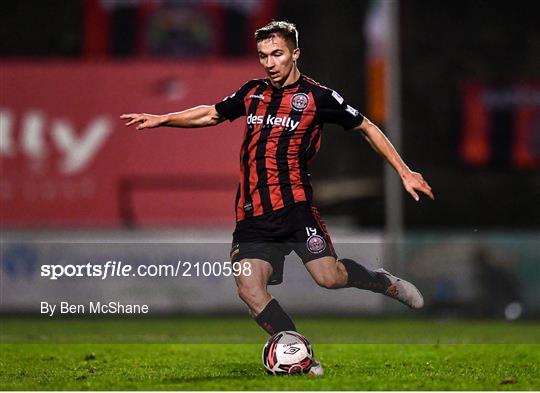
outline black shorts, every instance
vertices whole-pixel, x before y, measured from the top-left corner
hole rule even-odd
[[[273,266],[273,272],[267,284],[271,285],[281,284],[283,278],[283,266],[285,257],[293,251],[301,258],[304,264],[312,260],[327,256],[337,257],[336,256],[330,237],[317,209],[307,203],[298,203],[263,215],[245,219],[237,223],[233,236],[233,243],[231,251],[231,261],[236,262],[246,258],[254,258],[267,261]]]

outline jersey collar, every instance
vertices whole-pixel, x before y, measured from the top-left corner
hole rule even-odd
[[[274,90],[277,91],[285,90],[294,88],[298,86],[303,78],[304,78],[304,74],[300,74],[299,78],[294,82],[281,88],[276,88],[271,82],[269,78],[266,79],[267,84]]]

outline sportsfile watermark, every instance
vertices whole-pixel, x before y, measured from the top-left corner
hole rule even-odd
[[[540,256],[535,238],[487,238],[475,241],[444,237],[438,239],[418,237],[399,243],[386,243],[382,237],[367,237],[356,243],[330,242],[311,230],[306,233],[306,242],[294,244],[241,244],[200,242],[194,243],[154,242],[139,239],[129,242],[67,241],[3,240],[0,252],[1,260],[0,313],[16,316],[3,325],[0,338],[4,342],[159,342],[259,342],[261,331],[248,314],[237,285],[238,277],[258,274],[245,260],[256,253],[261,259],[272,258],[272,275],[267,288],[307,336],[317,342],[364,343],[403,343],[410,339],[416,342],[522,343],[527,341],[513,325],[538,314],[538,272]],[[372,270],[383,268],[415,285],[424,296],[425,304],[421,310],[413,310],[383,294],[356,288],[330,290],[318,284],[297,251],[305,258],[309,254],[316,258],[326,255],[332,246],[339,258],[349,258]],[[475,331],[472,338],[461,338],[453,325],[444,323],[427,328],[416,319],[438,320],[447,316],[463,319],[472,318],[493,318],[501,321],[495,328],[476,324],[468,326]],[[387,333],[380,326],[371,327],[370,316],[384,315],[389,318],[399,313],[400,318],[412,317],[409,321],[394,320]],[[407,330],[407,337],[397,340],[389,330]],[[21,314],[30,321],[22,332],[17,316]],[[253,328],[239,328],[244,322]],[[523,271],[529,272],[528,276],[518,275]]]
[[[61,278],[83,277],[104,279],[115,278],[144,277],[183,277],[187,278],[192,277],[227,277],[250,276],[252,273],[252,268],[250,262],[212,261],[195,262],[187,261],[177,261],[176,264],[154,264],[134,266],[126,262],[109,260],[103,264],[85,263],[87,264],[69,264],[65,265],[57,264],[45,264],[40,267],[40,276],[52,280],[57,280]]]

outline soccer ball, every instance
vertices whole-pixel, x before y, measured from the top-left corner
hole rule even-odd
[[[306,338],[300,334],[294,331],[282,331],[272,336],[265,345],[262,352],[262,361],[265,368],[268,373],[273,375],[292,374],[308,373],[313,365],[313,351],[310,344]]]

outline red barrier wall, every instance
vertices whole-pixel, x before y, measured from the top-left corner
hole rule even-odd
[[[140,131],[125,127],[118,115],[129,112],[168,113],[201,104],[212,104],[232,93],[247,80],[261,75],[256,60],[227,62],[125,62],[103,63],[59,62],[2,62],[0,77],[1,92],[0,101],[0,218],[2,227],[117,227],[124,224],[145,225],[210,225],[234,222],[234,202],[238,173],[238,156],[243,128],[242,119],[210,128],[185,130],[169,128]]]
[[[540,84],[532,82],[526,83],[500,84],[493,86],[483,82],[466,81],[462,85],[462,116],[463,122],[461,134],[460,153],[463,161],[468,165],[499,168],[511,168],[527,170],[540,168]]]

